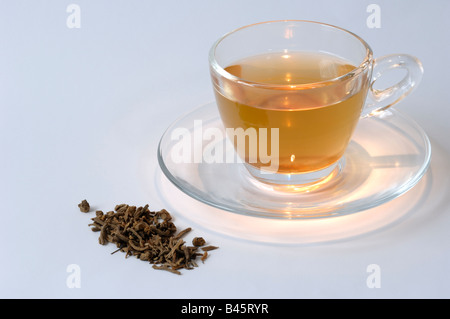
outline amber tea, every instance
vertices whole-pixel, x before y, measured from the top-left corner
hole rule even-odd
[[[227,128],[257,129],[264,128],[279,128],[278,163],[278,173],[289,174],[312,172],[327,168],[341,158],[352,135],[360,116],[367,92],[367,82],[359,85],[349,85],[349,81],[335,81],[340,77],[352,77],[351,72],[357,67],[334,55],[316,52],[285,52],[262,54],[245,58],[229,65],[225,70],[239,79],[235,82],[226,82],[221,90],[215,89],[216,98],[222,120]],[[258,151],[258,160],[250,165],[263,170],[267,162]],[[248,163],[248,145],[243,149],[237,149],[238,154]],[[267,150],[274,149],[269,137]]]

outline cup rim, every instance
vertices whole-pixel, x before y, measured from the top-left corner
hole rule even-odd
[[[227,79],[237,83],[249,86],[270,89],[275,89],[298,90],[316,88],[331,85],[355,76],[362,72],[371,63],[373,56],[373,51],[366,41],[356,34],[343,28],[333,25],[316,21],[289,19],[283,20],[273,20],[255,23],[243,26],[235,29],[225,34],[215,41],[209,52],[209,63],[211,68],[221,76]],[[252,81],[247,80],[234,75],[228,72],[221,66],[220,66],[215,57],[215,53],[218,46],[224,39],[231,35],[244,29],[259,25],[273,23],[285,23],[290,22],[312,23],[331,28],[337,29],[351,35],[362,43],[362,44],[366,49],[366,54],[364,60],[356,67],[347,73],[338,77],[322,81],[303,84],[274,84]]]

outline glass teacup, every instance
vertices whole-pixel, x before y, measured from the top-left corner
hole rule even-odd
[[[422,65],[415,57],[404,54],[396,54],[374,59],[371,47],[362,39],[353,33],[338,27],[322,23],[298,20],[283,20],[258,23],[243,27],[226,34],[214,43],[209,56],[211,75],[217,103],[222,121],[227,130],[228,136],[251,175],[263,182],[292,185],[306,185],[326,182],[337,174],[344,164],[343,156],[359,119],[377,114],[401,100],[415,88],[420,81],[423,73]],[[403,69],[407,71],[403,79],[394,85],[382,90],[374,89],[374,83],[389,69]]]

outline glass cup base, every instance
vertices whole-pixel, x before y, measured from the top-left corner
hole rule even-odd
[[[306,191],[311,188],[315,188],[326,185],[339,175],[345,165],[345,159],[343,156],[341,159],[329,166],[323,169],[311,172],[288,174],[268,172],[257,168],[245,162],[244,165],[248,171],[257,181],[268,184],[274,184],[280,186],[286,185],[290,187],[295,186],[298,190],[303,189]]]

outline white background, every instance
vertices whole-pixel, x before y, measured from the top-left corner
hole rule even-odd
[[[81,29],[69,29],[66,24],[68,1],[12,1],[0,0],[0,184],[1,212],[0,297],[11,298],[444,298],[450,297],[450,242],[448,232],[450,226],[449,175],[450,169],[449,112],[450,90],[448,86],[449,58],[450,2],[442,0],[424,1],[302,1],[220,0],[160,1],[73,0],[81,9]],[[228,31],[247,24],[275,19],[302,19],[320,21],[340,26],[358,34],[372,46],[375,56],[393,53],[408,53],[416,56],[423,62],[425,73],[420,87],[396,108],[417,121],[431,138],[433,154],[430,170],[414,189],[391,202],[348,218],[344,217],[325,221],[320,234],[299,234],[298,243],[283,244],[283,234],[250,239],[230,229],[223,230],[190,218],[198,210],[218,220],[234,217],[193,200],[171,185],[160,172],[156,155],[158,141],[164,131],[178,116],[213,99],[207,60],[208,50],[214,41]],[[132,258],[125,260],[122,253],[109,255],[116,247],[98,245],[98,233],[91,232],[88,225],[92,216],[80,213],[76,205],[86,198],[94,209],[110,210],[117,204],[149,205],[154,210],[169,208],[179,229],[190,226],[195,230],[187,237],[202,236],[220,249],[212,252],[204,264],[179,276],[152,269],[150,265]],[[371,29],[366,26],[367,5],[377,3],[381,9],[381,28]],[[376,263],[381,271],[381,288],[369,288],[367,266]],[[67,267],[72,264],[79,265],[81,288],[69,288]],[[248,217],[236,221],[248,224],[249,232],[257,232],[260,222]],[[364,227],[354,229],[350,224],[365,219]]]

